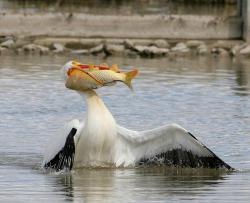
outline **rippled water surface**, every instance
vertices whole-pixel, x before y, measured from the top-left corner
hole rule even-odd
[[[59,67],[72,57],[46,56],[0,56],[0,175],[0,202],[7,202],[118,202],[166,202],[170,201],[187,202],[191,200],[198,202],[248,202],[250,198],[250,61],[235,61],[218,58],[172,59],[135,59],[113,58],[104,59],[89,57],[80,57],[80,61],[98,63],[103,62],[120,64],[123,69],[128,69],[132,66],[137,66],[141,74],[134,81],[134,93],[130,92],[123,84],[97,90],[115,117],[118,123],[132,129],[147,129],[167,123],[178,123],[191,132],[223,159],[239,171],[231,173],[216,170],[148,168],[138,169],[88,169],[76,170],[69,174],[48,174],[41,169],[41,165],[44,149],[49,137],[60,130],[64,123],[74,118],[84,118],[85,109],[85,103],[79,95],[72,91],[66,89],[60,77]]]

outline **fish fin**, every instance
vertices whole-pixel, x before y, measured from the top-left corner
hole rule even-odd
[[[139,70],[135,69],[130,71],[126,73],[125,74],[125,82],[124,82],[132,91],[133,89],[131,83],[132,79],[138,74],[138,71]]]
[[[102,63],[98,66],[108,68],[110,66],[106,63]]]
[[[89,65],[89,71],[93,71],[95,68],[93,64],[89,64],[88,67]]]
[[[115,72],[120,72],[119,68],[118,68],[117,64],[113,64],[110,68],[110,70],[114,71]]]

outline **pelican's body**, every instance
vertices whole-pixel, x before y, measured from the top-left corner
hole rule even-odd
[[[133,167],[139,165],[164,165],[169,166],[192,167],[220,168],[233,169],[218,157],[204,145],[200,142],[190,133],[181,127],[175,124],[167,125],[150,130],[144,131],[135,131],[129,130],[116,124],[115,120],[112,115],[93,89],[85,90],[85,85],[83,89],[79,88],[75,89],[86,99],[87,109],[87,113],[83,123],[75,119],[66,125],[63,132],[57,136],[53,136],[49,142],[44,158],[43,167],[58,170],[69,169],[83,167]],[[64,77],[66,84],[71,75],[69,73],[76,68],[85,67],[79,63],[73,62],[69,62],[63,68]],[[78,87],[78,81],[83,81],[87,84],[91,83],[78,71],[79,80],[77,80],[75,85]],[[135,70],[129,77],[131,82],[132,78],[138,73]],[[107,76],[102,78],[108,78]]]
[[[222,168],[233,169],[228,165],[219,158],[210,150],[200,142],[190,133],[176,124],[172,124],[141,132],[129,130],[116,124],[115,120],[112,115],[97,94],[92,90],[79,93],[86,98],[87,108],[87,114],[84,122],[79,122],[78,120],[74,120],[67,124],[65,130],[65,134],[52,138],[48,147],[44,160],[44,164],[45,168],[53,168],[57,170],[85,167],[132,167],[143,164],[188,167]],[[72,137],[72,129],[77,129],[73,139]],[[66,145],[66,143],[70,143],[75,146]],[[70,138],[74,142],[69,142]],[[73,147],[75,152],[71,152]]]

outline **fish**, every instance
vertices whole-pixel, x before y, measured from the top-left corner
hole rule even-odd
[[[64,70],[66,70],[66,81],[65,86],[70,89],[81,91],[82,91],[90,89],[96,89],[105,86],[111,86],[116,84],[116,82],[122,82],[126,85],[132,90],[132,86],[131,82],[133,78],[135,78],[138,73],[138,72],[137,68],[127,72],[122,72],[115,63],[113,65],[109,67],[108,64],[93,65],[91,64],[82,64],[78,62],[74,61],[71,61],[64,66]]]

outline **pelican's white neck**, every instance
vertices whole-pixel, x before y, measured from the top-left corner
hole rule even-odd
[[[86,91],[80,92],[80,96],[81,95],[86,99],[87,109],[87,115],[85,119],[85,123],[88,124],[90,123],[88,122],[95,122],[96,125],[99,122],[108,124],[110,121],[112,124],[116,122],[115,121],[112,115],[105,105],[101,99],[94,90],[88,90]]]
[[[78,150],[76,152],[75,160],[78,165],[98,166],[108,163],[112,163],[113,159],[113,154],[114,144],[117,136],[116,123],[112,115],[107,108],[96,92],[92,90],[88,90],[80,93],[86,99],[87,107],[87,114],[85,119],[84,126],[82,131],[81,136],[77,145],[79,145]]]

